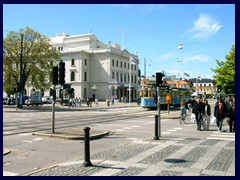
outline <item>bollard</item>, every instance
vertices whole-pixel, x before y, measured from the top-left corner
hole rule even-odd
[[[159,138],[158,133],[159,135],[158,130],[158,115],[155,115],[155,133],[154,140],[159,140]]]
[[[84,142],[85,140],[84,145],[84,162],[83,164],[85,167],[92,166],[92,164],[90,160],[90,145],[89,141],[90,143],[89,133],[90,129],[89,127],[85,127],[84,129],[83,127],[84,133]]]

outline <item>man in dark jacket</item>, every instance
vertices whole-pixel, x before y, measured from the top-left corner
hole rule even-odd
[[[214,116],[216,117],[217,121],[218,130],[220,133],[222,129],[222,125],[223,121],[227,114],[227,107],[225,102],[223,100],[221,95],[219,98],[219,101],[216,102],[214,109]]]
[[[197,130],[201,131],[202,118],[204,113],[204,106],[202,102],[202,96],[200,95],[198,95],[198,98],[195,102],[193,106],[193,111],[192,111],[195,115],[197,122]]]

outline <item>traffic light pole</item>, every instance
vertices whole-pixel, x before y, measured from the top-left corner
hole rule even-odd
[[[158,129],[159,131],[158,130],[158,134],[159,132],[158,137],[161,137],[161,123],[160,108],[160,88],[161,87],[157,86],[157,94],[158,98],[157,96],[158,100],[158,104],[157,108],[158,114]]]
[[[55,98],[53,98],[52,103],[52,133],[55,133]],[[53,93],[55,93],[56,89],[56,85],[53,85]]]

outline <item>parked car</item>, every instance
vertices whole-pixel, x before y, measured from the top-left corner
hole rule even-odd
[[[14,98],[10,97],[8,100],[8,104],[11,105],[16,105],[16,98]]]
[[[52,102],[52,98],[48,96],[43,96],[42,99],[42,103],[45,104],[51,104]]]
[[[6,97],[7,98],[3,98],[3,105],[7,105],[8,103],[8,98]]]

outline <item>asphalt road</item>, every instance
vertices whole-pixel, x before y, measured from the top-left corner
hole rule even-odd
[[[84,145],[82,140],[66,140],[55,138],[37,136],[33,136],[32,132],[47,130],[51,129],[51,111],[29,111],[16,112],[10,111],[4,111],[3,118],[3,142],[4,148],[12,151],[8,154],[3,156],[3,169],[6,175],[19,175],[28,173],[40,169],[46,168],[55,164],[84,159]],[[81,130],[87,126],[91,127],[91,130],[110,131],[111,135],[90,142],[91,154],[95,154],[133,142],[137,142],[146,139],[153,139],[154,135],[154,116],[157,111],[147,111],[138,106],[128,106],[124,107],[115,105],[115,108],[95,108],[83,110],[74,110],[56,111],[56,130],[64,128],[73,128]],[[229,127],[224,123],[223,130],[227,132],[220,135],[216,134],[217,129],[215,125],[211,125],[209,131],[196,131],[197,126],[188,119],[185,124],[180,124],[178,119],[179,111],[171,111],[169,116],[166,111],[161,111],[161,138],[175,138],[182,139],[187,138],[200,139],[213,139],[225,141],[235,141],[235,133],[227,133]]]

